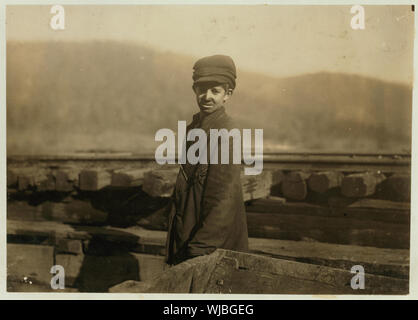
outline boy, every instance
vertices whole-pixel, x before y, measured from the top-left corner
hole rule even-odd
[[[173,203],[169,217],[169,222],[166,251],[167,264],[176,264],[188,259],[201,255],[209,254],[219,248],[241,251],[248,251],[248,238],[247,223],[240,179],[241,165],[232,163],[233,145],[230,141],[229,146],[229,153],[230,161],[226,164],[215,164],[208,160],[208,164],[199,163],[195,164],[187,163],[181,166],[173,196]],[[209,138],[209,129],[225,129],[229,131],[235,127],[231,119],[225,112],[225,104],[231,96],[235,88],[236,70],[234,62],[229,56],[216,55],[202,58],[195,63],[193,77],[193,89],[200,112],[194,115],[192,123],[187,127],[187,132],[192,129],[199,128],[205,131]],[[218,138],[218,151],[222,150],[222,141]],[[189,140],[186,145],[186,151],[194,142]],[[207,156],[210,158],[210,150]],[[207,146],[211,145],[208,140]]]

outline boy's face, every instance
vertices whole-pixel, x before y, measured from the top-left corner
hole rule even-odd
[[[232,90],[225,90],[223,86],[218,83],[214,82],[202,82],[204,83],[199,83],[193,86],[194,91],[196,95],[196,100],[200,109],[202,113],[208,114],[212,113],[222,107],[232,94]]]

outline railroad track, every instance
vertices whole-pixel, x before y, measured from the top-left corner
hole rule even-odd
[[[296,170],[319,171],[323,171],[360,172],[369,171],[385,173],[401,173],[410,174],[411,168],[411,154],[360,154],[326,153],[265,153],[263,156],[264,169]],[[96,164],[100,166],[120,166],[137,164],[143,166],[154,165],[158,166],[155,161],[154,155],[135,155],[128,153],[74,153],[76,154],[53,155],[27,156],[23,155],[9,156],[7,160],[9,164],[13,166],[42,164],[44,166],[61,166],[65,163],[77,165],[84,165],[88,164],[92,166]]]

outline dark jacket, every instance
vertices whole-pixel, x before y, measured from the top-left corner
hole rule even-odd
[[[240,178],[241,165],[232,164],[232,140],[229,145],[230,164],[209,164],[199,164],[194,165],[187,163],[181,166],[177,179],[173,197],[173,204],[170,211],[166,249],[167,264],[176,264],[193,257],[210,253],[218,248],[222,248],[240,251],[248,251],[248,239],[247,222]],[[229,116],[225,113],[225,109],[221,108],[203,119],[201,124],[197,113],[193,118],[193,122],[187,127],[187,132],[193,128],[201,128],[206,132],[208,139],[208,158],[210,157],[209,130],[225,128],[229,131],[235,127]],[[218,147],[218,154],[221,154],[221,142],[219,138]],[[193,142],[188,142],[186,146],[187,150]]]

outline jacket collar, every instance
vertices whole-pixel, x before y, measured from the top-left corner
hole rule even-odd
[[[226,114],[225,109],[226,108],[222,106],[222,107],[215,111],[215,112],[211,113],[206,116],[201,120],[200,117],[200,112],[197,113],[193,115],[193,121],[190,126],[192,128],[200,128],[204,130],[204,131],[208,131],[214,124],[220,118]]]

